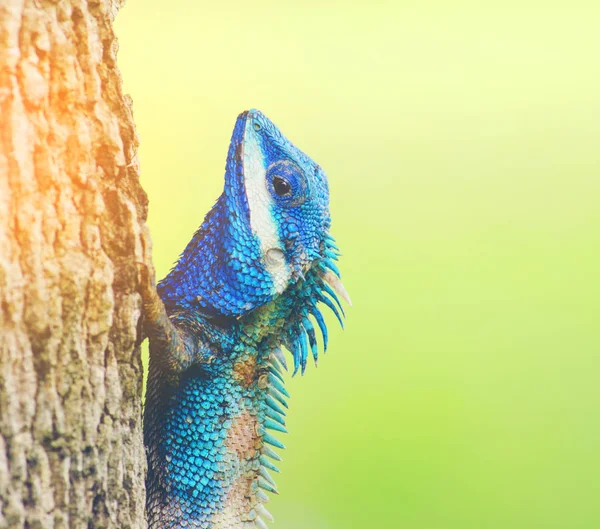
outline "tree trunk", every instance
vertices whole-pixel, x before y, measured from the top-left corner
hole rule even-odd
[[[152,267],[144,246],[147,199],[139,184],[136,156],[137,140],[128,99],[123,94],[116,59],[117,42],[111,25],[120,3],[115,0],[0,0],[0,528],[144,528],[144,455],[141,418],[142,369],[138,335],[141,306],[138,283],[138,262]]]

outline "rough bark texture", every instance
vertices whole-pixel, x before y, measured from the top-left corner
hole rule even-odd
[[[136,157],[137,141],[129,102],[122,93],[120,76],[115,66],[117,43],[111,26],[119,4],[112,0],[0,0],[0,528],[144,528],[144,482],[145,462],[141,423],[142,369],[138,339],[141,302],[138,290],[138,263],[146,259],[143,241],[147,202],[139,183]]]

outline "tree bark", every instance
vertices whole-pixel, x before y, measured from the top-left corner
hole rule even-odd
[[[136,158],[137,140],[128,97],[123,95],[116,59],[117,42],[111,25],[120,3],[116,0],[0,0],[0,528],[144,528],[144,477],[146,464],[143,446],[141,415],[142,371],[138,331],[142,308],[138,282],[138,263],[152,267],[145,244],[147,199],[140,185]]]

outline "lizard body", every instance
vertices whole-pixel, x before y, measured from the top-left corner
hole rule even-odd
[[[265,492],[278,492],[270,471],[278,471],[272,461],[281,459],[272,448],[284,448],[274,434],[286,431],[284,418],[287,405],[282,366],[286,368],[282,345],[292,352],[295,373],[305,369],[310,350],[316,363],[318,354],[314,320],[321,331],[327,348],[327,330],[317,303],[329,305],[341,322],[342,310],[336,292],[349,302],[336,266],[337,248],[330,235],[329,197],[326,177],[321,168],[286,139],[272,122],[258,111],[252,110],[239,115],[232,136],[226,166],[224,191],[172,270],[155,290],[150,279],[142,286],[145,314],[144,330],[150,339],[150,362],[144,422],[145,443],[148,456],[147,511],[149,528],[263,529],[272,518],[263,505],[269,500]]]

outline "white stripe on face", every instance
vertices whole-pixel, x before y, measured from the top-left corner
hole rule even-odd
[[[246,121],[244,134],[243,157],[244,179],[247,199],[249,205],[251,229],[260,241],[264,266],[271,277],[277,293],[282,293],[289,283],[291,272],[286,262],[283,252],[284,248],[279,236],[276,224],[271,214],[272,197],[267,187],[265,160],[259,141],[258,135],[254,132],[250,117]]]

